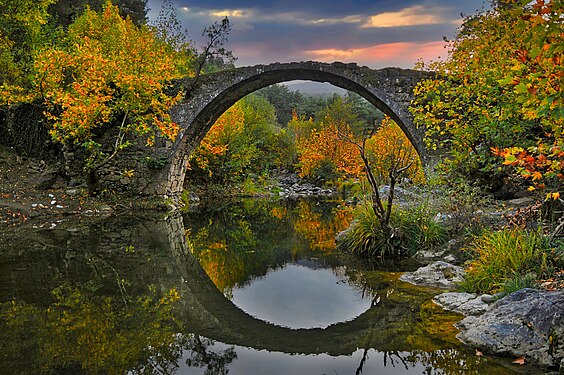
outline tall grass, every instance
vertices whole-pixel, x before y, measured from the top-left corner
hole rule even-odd
[[[408,208],[394,207],[390,220],[391,233],[387,234],[370,204],[366,203],[355,207],[354,220],[350,227],[341,238],[339,244],[340,248],[361,255],[386,257],[387,256],[407,256],[412,255],[420,249],[427,248],[443,243],[446,239],[447,232],[444,226],[434,220],[432,215],[427,211],[425,206],[417,206]]]
[[[521,276],[531,273],[541,276],[550,273],[558,260],[554,255],[548,239],[539,232],[528,232],[516,229],[509,229],[495,232],[486,232],[473,243],[472,250],[475,254],[475,259],[470,262],[465,279],[460,288],[465,291],[480,293],[500,291],[505,289],[506,284],[510,284]]]

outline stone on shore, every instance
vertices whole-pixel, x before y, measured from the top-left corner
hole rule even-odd
[[[427,266],[422,267],[413,272],[405,272],[400,278],[400,280],[416,285],[442,288],[447,289],[455,289],[458,283],[462,281],[464,276],[464,268],[442,261],[437,261]]]
[[[497,301],[483,314],[479,316],[468,316],[457,325],[462,331],[457,337],[466,344],[492,354],[518,357],[523,356],[527,362],[547,367],[555,367],[564,372],[564,291],[542,291],[531,289],[524,289],[513,293]]]
[[[443,293],[434,297],[433,302],[443,307],[444,309],[460,313],[466,316],[472,316],[484,314],[488,309],[489,305],[483,300],[482,296],[477,296],[476,294],[468,293],[463,293],[449,292],[447,293]]]

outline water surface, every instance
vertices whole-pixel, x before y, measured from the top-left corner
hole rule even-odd
[[[71,218],[39,228],[29,226],[10,229],[0,242],[0,374],[246,374],[460,374],[539,373],[535,368],[511,365],[510,360],[477,355],[458,342],[453,324],[460,316],[442,311],[430,301],[438,291],[409,285],[398,280],[402,272],[418,267],[410,262],[365,262],[335,251],[334,238],[350,222],[350,209],[332,202],[242,200],[199,207],[181,216],[118,216],[77,221]]]

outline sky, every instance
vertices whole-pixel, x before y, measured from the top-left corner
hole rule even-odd
[[[202,29],[228,15],[232,28],[227,46],[237,58],[236,66],[312,60],[326,62],[353,62],[375,68],[392,66],[410,68],[420,59],[427,61],[437,59],[446,55],[442,36],[452,37],[463,20],[461,14],[471,14],[488,5],[485,0],[286,0],[265,0],[261,1],[241,0],[173,0],[178,12],[178,16],[189,32],[192,39],[196,41],[201,38]],[[149,0],[149,19],[155,20],[162,5],[162,0]]]

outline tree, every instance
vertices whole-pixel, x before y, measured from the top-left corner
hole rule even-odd
[[[532,189],[545,190],[546,198],[556,200],[561,196],[564,177],[564,94],[563,90],[564,66],[563,56],[564,50],[563,32],[564,6],[563,1],[549,1],[538,0],[530,7],[515,7],[508,11],[515,19],[514,26],[515,31],[522,39],[521,47],[515,51],[510,60],[512,67],[499,83],[513,91],[518,109],[526,120],[540,122],[543,132],[537,135],[536,142],[533,146],[522,145],[497,151],[504,157],[504,164],[516,167],[518,172],[533,183]]]
[[[52,17],[52,21],[55,26],[61,26],[65,29],[84,13],[87,8],[100,12],[102,11],[106,0],[54,0],[48,9],[49,13]],[[118,6],[120,10],[120,14],[124,19],[129,17],[135,25],[139,26],[146,23],[147,19],[147,0],[112,0],[113,4]]]
[[[275,84],[257,91],[257,95],[263,96],[266,99],[273,105],[276,111],[276,117],[278,121],[278,125],[281,127],[285,127],[292,118],[292,112],[298,109],[305,99],[305,97],[298,91],[292,91],[285,85],[279,84]]]
[[[375,224],[379,229],[378,235],[382,237],[382,253],[400,254],[400,250],[396,251],[393,241],[395,235],[395,231],[391,224],[391,217],[395,194],[395,185],[412,167],[418,159],[417,153],[404,134],[398,137],[391,129],[392,124],[390,119],[386,118],[377,132],[375,128],[363,129],[361,133],[345,129],[338,129],[338,137],[346,143],[355,146],[362,161],[362,165],[371,190],[371,208],[375,217]],[[384,183],[388,184],[389,190],[386,202],[380,192],[380,188]]]
[[[146,27],[137,28],[131,20],[121,18],[117,7],[107,1],[102,14],[89,9],[71,25],[63,44],[43,49],[35,61],[37,88],[44,99],[51,126],[50,132],[54,140],[68,146],[80,146],[88,152],[86,168],[90,175],[95,175],[97,169],[113,158],[117,152],[131,144],[128,136],[135,134],[145,138],[147,144],[152,145],[157,135],[174,140],[179,127],[172,122],[167,111],[180,98],[180,94],[174,97],[165,93],[169,81],[178,76],[174,53]],[[111,126],[117,127],[113,150],[109,153],[103,153],[101,144],[97,142],[97,133]]]
[[[199,182],[221,184],[241,182],[243,178],[251,174],[260,175],[267,172],[274,164],[277,159],[278,130],[275,117],[274,108],[264,98],[254,95],[249,95],[235,104],[222,115],[214,124],[202,141],[199,148],[195,150],[191,157],[188,178]]]
[[[44,27],[48,20],[47,8],[56,0],[31,1],[27,0],[0,0],[0,105],[11,104],[21,99],[29,98],[27,92],[31,89],[34,72],[33,61],[33,56],[45,44]]]
[[[396,239],[400,237],[391,223],[394,198],[394,190],[397,183],[405,176],[419,181],[423,179],[421,163],[415,149],[401,129],[389,118],[384,118],[379,126],[374,125],[373,119],[363,121],[358,118],[361,111],[355,110],[355,105],[359,105],[359,101],[335,97],[322,113],[318,121],[299,119],[296,114],[288,126],[296,135],[296,145],[298,156],[298,167],[302,176],[316,176],[341,180],[352,178],[368,182],[370,189],[369,197],[370,211],[366,221],[370,228],[377,228],[377,231],[369,231],[368,236],[378,236],[378,249],[370,249],[369,253],[378,250],[390,254],[399,254],[404,250],[395,248]],[[389,192],[386,200],[379,191],[385,183],[389,186]],[[355,241],[346,241],[350,244],[355,244]]]
[[[413,108],[416,124],[426,126],[429,144],[433,147],[446,149],[450,157],[443,163],[448,171],[487,181],[497,176],[497,181],[511,171],[501,167],[501,156],[505,158],[504,165],[517,166],[524,176],[536,183],[537,187],[552,185],[551,195],[557,193],[559,182],[562,178],[562,129],[564,122],[562,87],[563,64],[561,60],[564,47],[561,36],[563,31],[563,6],[561,1],[519,1],[495,2],[493,10],[479,13],[466,19],[451,46],[447,61],[431,63],[428,67],[440,73],[434,78],[418,84]]]
[[[228,18],[226,17],[220,22],[214,22],[211,26],[207,27],[203,30],[202,34],[206,39],[206,44],[202,46],[202,51],[195,61],[195,77],[193,81],[192,86],[197,84],[199,76],[207,69],[204,68],[208,67],[207,71],[215,71],[214,67],[217,65],[223,66],[226,59],[228,64],[236,60],[231,51],[228,50],[224,47],[228,40],[228,36],[231,31],[231,26]],[[205,65],[209,62],[208,66]]]
[[[510,11],[496,8],[466,18],[455,38],[449,45],[449,56],[445,62],[434,62],[425,67],[438,72],[435,77],[421,82],[415,89],[415,98],[412,109],[416,124],[426,128],[428,147],[446,150],[448,157],[443,160],[442,165],[447,173],[473,179],[494,190],[498,188],[507,172],[499,168],[501,159],[491,150],[521,145],[530,146],[534,144],[534,138],[543,132],[540,121],[525,118],[519,108],[514,90],[507,86],[499,83],[513,67],[512,59],[515,50],[520,49],[524,40],[514,27],[515,19]]]

